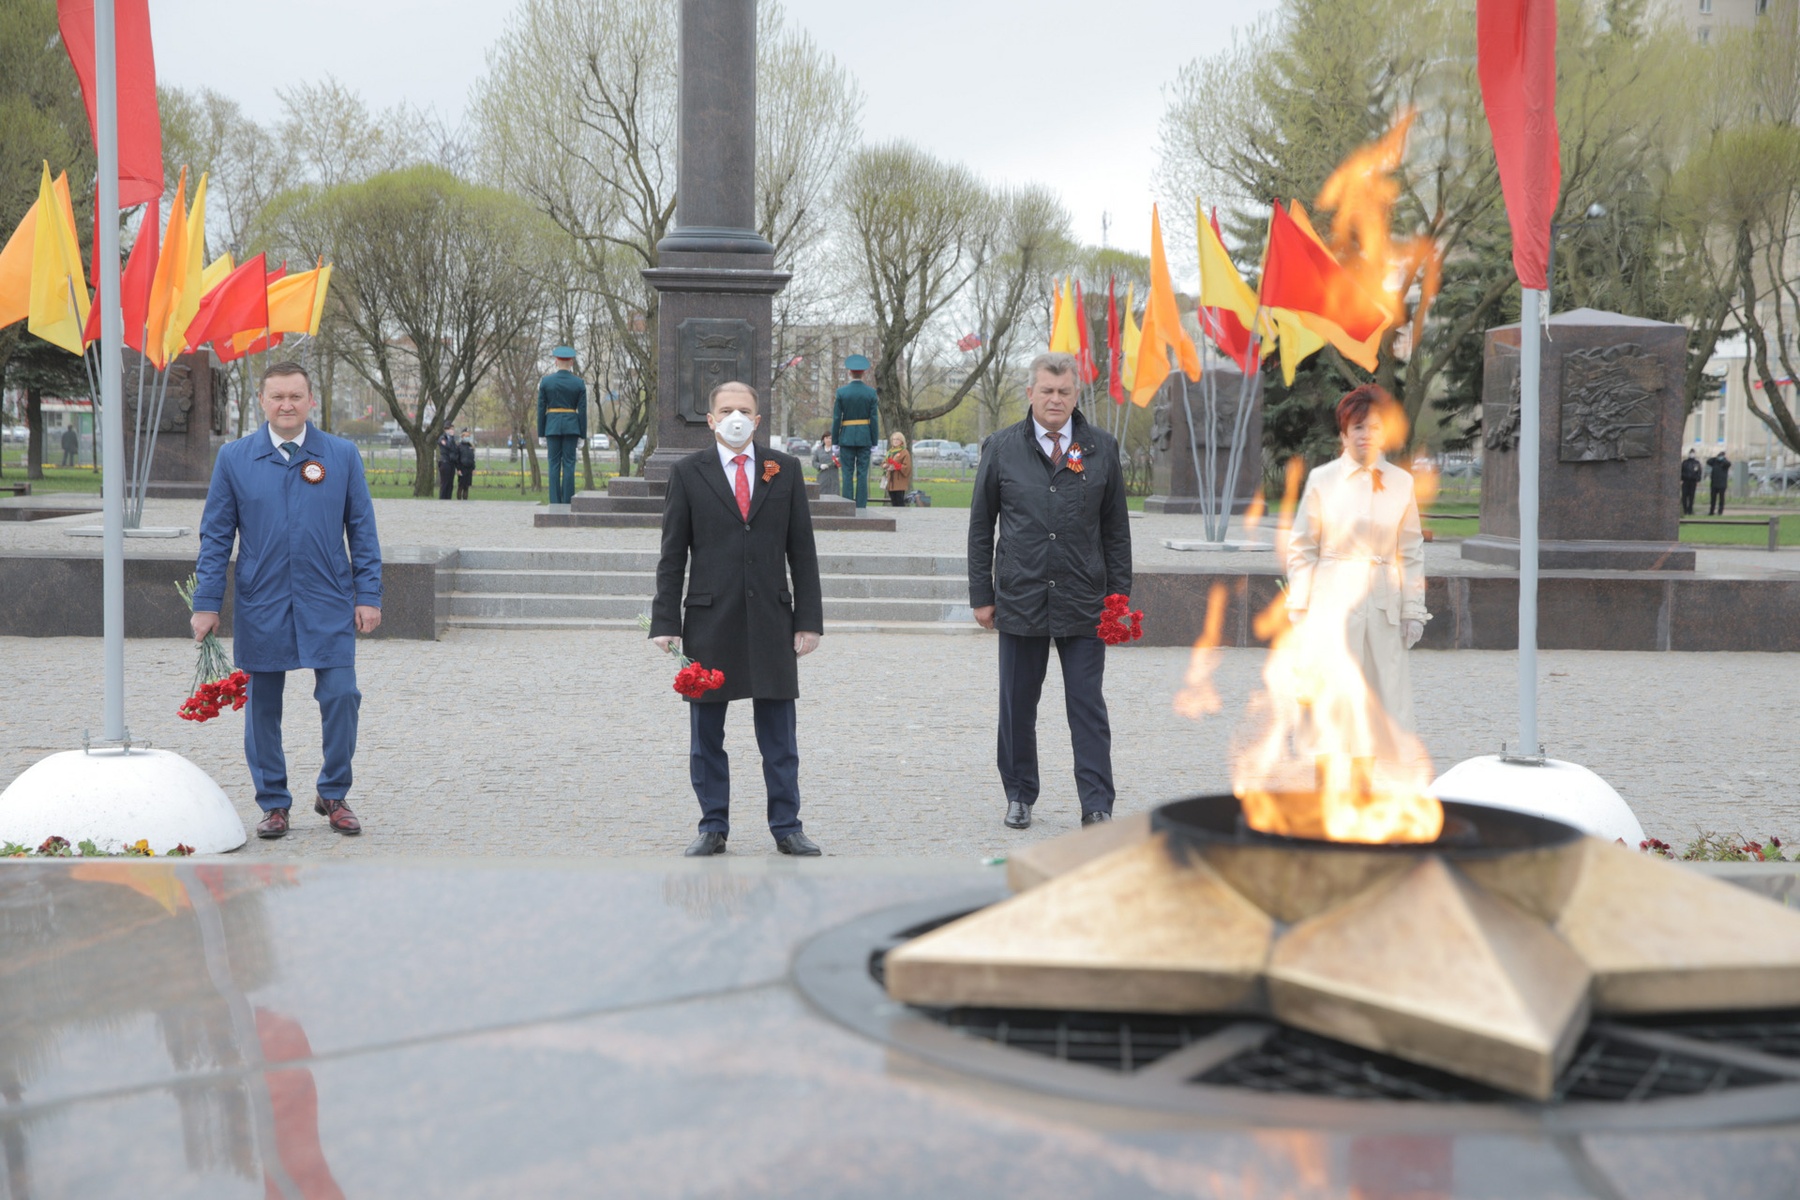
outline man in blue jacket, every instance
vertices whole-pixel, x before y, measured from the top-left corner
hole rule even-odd
[[[245,725],[245,754],[263,817],[257,836],[278,839],[288,831],[291,802],[281,735],[284,685],[288,670],[313,669],[323,728],[323,765],[317,781],[315,808],[339,834],[360,834],[360,822],[344,801],[351,784],[360,698],[354,667],[356,634],[373,632],[381,623],[381,552],[362,460],[353,443],[320,431],[308,421],[315,403],[308,373],[295,361],[272,363],[262,377],[258,399],[268,422],[256,431],[221,448],[215,465],[202,520],[192,627],[196,642],[217,630],[234,540],[237,544],[233,633],[234,662],[250,676]]]

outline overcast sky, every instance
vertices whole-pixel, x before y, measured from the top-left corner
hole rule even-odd
[[[1100,242],[1103,213],[1111,213],[1110,245],[1146,251],[1162,91],[1181,66],[1227,39],[1232,27],[1274,7],[1274,0],[901,0],[880,5],[858,0],[786,0],[787,15],[854,72],[865,93],[864,138],[874,141],[905,137],[944,157],[964,161],[995,182],[1042,181],[1060,190],[1082,241]],[[251,5],[223,0],[150,0],[159,75],[168,85],[209,86],[239,101],[251,115],[264,120],[277,114],[276,88],[332,74],[379,109],[404,100],[460,120],[471,83],[485,71],[487,49],[505,27],[513,7],[507,0],[311,0],[300,6]],[[232,53],[227,47],[266,46],[266,54]]]

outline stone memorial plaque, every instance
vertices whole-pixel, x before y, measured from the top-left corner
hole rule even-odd
[[[754,384],[753,359],[754,331],[748,320],[689,318],[678,325],[679,361],[679,413],[686,421],[704,424],[708,414],[710,393],[720,384],[736,381]]]
[[[1650,457],[1654,452],[1664,384],[1664,365],[1633,342],[1618,345],[1575,350],[1565,354],[1562,366],[1560,460],[1566,462],[1598,462]]]

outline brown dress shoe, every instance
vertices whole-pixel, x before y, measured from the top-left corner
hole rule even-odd
[[[359,820],[343,800],[328,800],[322,797],[317,797],[315,803],[315,812],[326,817],[331,828],[338,833],[351,835],[360,834],[361,828]]]
[[[273,839],[283,837],[289,830],[289,809],[285,807],[266,810],[265,818],[256,827],[257,836],[264,839]]]

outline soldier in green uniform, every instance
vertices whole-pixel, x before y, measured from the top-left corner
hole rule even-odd
[[[853,500],[857,510],[866,509],[868,501],[868,476],[872,449],[880,440],[877,394],[862,378],[871,366],[867,357],[855,353],[844,361],[852,377],[852,381],[836,391],[831,433],[832,443],[837,447],[842,473],[842,493],[844,498]]]
[[[541,379],[537,395],[537,431],[546,441],[549,463],[549,501],[552,511],[567,511],[574,493],[575,465],[580,443],[587,435],[587,394],[584,380],[574,371],[576,351],[569,346],[558,346],[552,351],[556,369]]]

